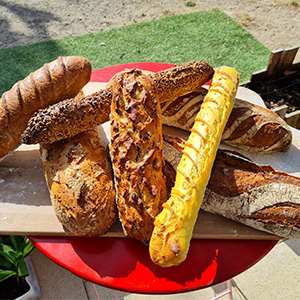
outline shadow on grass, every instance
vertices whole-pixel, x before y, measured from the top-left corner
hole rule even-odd
[[[24,44],[32,43],[32,41],[36,41],[36,36],[41,36],[45,39],[49,39],[50,35],[48,33],[46,24],[50,21],[60,21],[60,19],[54,16],[52,13],[46,12],[28,7],[25,7],[19,4],[15,3],[11,1],[6,1],[0,0],[0,6],[3,6],[8,11],[15,16],[20,20],[20,26],[26,26],[26,35],[13,29],[8,21],[7,22],[8,16],[6,19],[0,18],[0,48],[4,48],[8,45],[12,45],[16,42]]]
[[[42,66],[45,62],[49,62],[57,58],[63,50],[53,41],[42,44],[34,51],[29,51],[28,46],[21,46],[6,48],[6,45],[12,45],[16,42],[30,45],[35,39],[36,35],[41,35],[45,39],[50,39],[46,24],[50,21],[61,21],[56,17],[50,13],[20,5],[11,1],[6,1],[0,0],[0,8],[3,7],[10,13],[20,19],[20,26],[27,26],[26,34],[17,31],[12,28],[7,18],[0,17],[0,47],[2,52],[0,66],[6,79],[0,81],[0,95],[7,90],[11,88],[14,83],[24,78],[28,75],[28,67],[29,65],[32,72]],[[43,57],[37,55],[38,51],[42,51]],[[8,71],[13,68],[13,72]]]
[[[32,52],[31,44],[37,35],[43,36],[44,39],[49,39],[50,37],[46,26],[49,21],[61,21],[51,13],[35,9],[29,8],[13,2],[0,0],[0,8],[3,7],[8,11],[20,19],[20,26],[26,26],[28,29],[26,35],[11,28],[8,20],[0,17],[0,44],[1,52],[0,67],[2,71],[3,79],[0,83],[0,95],[11,88],[15,82],[24,78],[31,72],[41,67],[44,63],[49,62],[55,59],[60,55],[63,55],[64,51],[59,47],[55,41],[48,41],[40,43]],[[7,44],[11,45],[17,42],[20,44],[20,42],[27,45],[5,48]],[[12,68],[14,72],[10,72]]]
[[[157,62],[180,63],[195,60],[203,60],[208,62],[214,67],[222,65],[227,65],[235,68],[241,73],[241,82],[250,77],[251,72],[264,68],[271,52],[256,40],[245,30],[231,18],[217,9],[167,17],[161,19],[115,28],[109,30],[77,36],[72,36],[56,40],[40,42],[23,46],[0,49],[0,94],[9,89],[14,83],[40,67],[45,63],[53,60],[60,56],[77,55],[86,57],[91,63],[94,69],[115,65],[133,62]],[[4,1],[0,0],[0,8]]]
[[[46,63],[50,62],[58,58],[58,56],[62,56],[67,55],[63,49],[54,41],[46,41],[36,44],[33,50],[31,45],[20,46],[9,48],[1,49],[0,62],[0,68],[3,75],[1,76],[4,80],[0,80],[0,97],[5,91],[10,90],[13,84],[29,75],[29,73],[34,71],[41,67]]]

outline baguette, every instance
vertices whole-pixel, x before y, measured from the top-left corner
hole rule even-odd
[[[239,81],[239,75],[233,68],[223,67],[217,69],[212,79],[212,83],[196,118],[190,135],[183,151],[183,155],[177,168],[175,184],[171,192],[171,196],[165,204],[162,211],[155,220],[153,233],[150,240],[149,250],[152,261],[156,264],[165,267],[177,265],[184,261],[188,251],[193,229],[209,178],[212,166],[221,137],[223,131],[233,106]]]
[[[45,65],[14,85],[11,90],[5,92],[0,100],[0,159],[19,146],[22,142],[21,136],[27,125],[28,121],[34,112],[49,105],[57,102],[66,98],[74,97],[90,79],[91,71],[91,65],[89,61],[82,57],[71,56],[69,57],[60,57],[56,60]]]
[[[156,101],[157,90],[154,81],[140,71],[136,70],[121,73],[117,76],[112,84],[113,88],[113,95],[111,107],[111,138],[110,151],[114,174],[117,196],[116,201],[120,219],[125,235],[146,243],[149,241],[153,228],[153,222],[157,214],[161,211],[162,205],[167,199],[165,179],[162,172],[163,165],[162,146],[163,148],[162,133],[161,112],[159,102]]]
[[[235,151],[232,151],[219,149],[213,166],[210,179],[206,189],[201,209],[211,213],[217,214],[230,219],[244,224],[259,230],[264,231],[283,238],[300,238],[300,178],[281,172],[275,171],[271,166],[263,165],[258,165],[248,158]],[[165,166],[164,173],[166,174],[168,191],[174,186],[176,170],[180,160],[185,143],[182,139],[168,136],[164,136],[164,150]]]
[[[231,116],[226,125],[222,138],[222,142],[234,147],[236,147],[243,150],[267,153],[275,152],[279,151],[286,152],[290,149],[292,142],[292,131],[286,122],[274,112],[268,109],[249,103],[245,101],[239,100],[233,109]]]
[[[47,184],[50,192],[51,202],[58,220],[74,235],[85,236],[90,237],[104,234],[114,222],[116,218],[115,191],[112,176],[112,170],[97,128],[93,128],[70,139],[60,141],[50,144],[40,145],[40,152]]]
[[[284,120],[271,110],[261,107],[236,98],[234,106],[224,130],[222,137],[222,142],[242,150],[268,153],[277,151],[281,151],[285,152],[289,150],[292,142],[292,133],[290,128]],[[195,118],[200,107],[207,92],[206,88],[200,88],[184,96],[162,104],[162,112],[163,124],[190,131],[194,123]]]
[[[109,121],[110,107],[112,96],[112,87],[109,83],[107,88],[99,91],[87,97],[83,98],[68,99],[47,108],[39,111],[29,120],[27,128],[22,137],[24,144],[47,143],[51,143],[57,140],[71,137],[94,126],[97,126],[105,122]],[[179,65],[176,65],[170,69],[149,75],[154,81],[158,89],[157,99],[161,102],[168,100],[170,98],[176,98],[193,90],[210,80],[214,72],[213,68],[207,62],[195,61]]]
[[[223,151],[219,153],[206,193],[205,200],[201,208],[206,211],[217,214],[260,230],[286,238],[300,238],[300,178],[295,177],[282,172],[278,172],[269,166],[260,166],[245,157]]]

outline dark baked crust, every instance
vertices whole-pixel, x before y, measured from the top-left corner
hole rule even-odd
[[[158,92],[158,98],[161,104],[162,103],[171,99],[175,99],[181,96],[191,92],[208,82],[212,77],[214,73],[214,69],[206,62],[200,61],[194,61],[185,63],[176,65],[169,69],[148,75],[153,79],[157,86]]]
[[[300,238],[300,178],[281,172],[275,171],[271,166],[263,165],[258,165],[248,158],[239,153],[226,150],[218,150],[209,182],[207,186],[201,208],[206,211],[224,216],[225,217],[242,223],[257,229],[287,238]],[[169,189],[174,185],[176,170],[176,162],[181,156],[181,151],[184,141],[177,138],[167,137],[164,140],[164,154],[166,162],[164,171],[167,175],[167,184]]]
[[[109,119],[112,93],[112,89],[104,89],[87,97],[79,98],[75,98],[71,100],[67,99],[56,104],[40,110],[33,115],[29,122],[26,130],[22,136],[23,142],[26,144],[38,143],[43,144],[49,144],[59,140],[69,138],[74,136],[93,127],[108,121]]]
[[[97,126],[109,120],[110,106],[112,95],[111,84],[108,84],[107,90],[101,90],[88,97],[76,99],[70,99],[39,111],[29,120],[27,128],[22,137],[23,143],[27,144],[44,143],[51,143],[60,139],[71,137],[87,129],[92,126]],[[173,97],[176,98],[195,89],[210,80],[214,72],[213,68],[207,62],[198,61],[195,61],[175,66],[167,70],[151,74],[150,76],[156,84],[158,89],[157,101],[162,102],[167,100]]]
[[[229,145],[234,146],[247,151],[268,152],[281,151],[285,152],[289,150],[292,142],[292,133],[287,123],[274,112],[268,109],[240,100],[237,100],[235,104],[222,136],[222,141]]]
[[[167,199],[165,179],[162,172],[163,165],[162,140],[162,132],[161,113],[160,106],[156,99],[156,85],[149,77],[136,70],[121,73],[117,76],[112,84],[114,91],[111,109],[111,139],[110,152],[114,173],[117,196],[117,206],[119,211],[119,215],[125,234],[131,237],[145,242],[149,241],[153,228],[153,222],[156,216],[161,210],[162,205]]]
[[[292,134],[291,130],[285,121],[272,111],[236,98],[234,106],[222,135],[222,142],[240,149],[248,151],[263,152],[288,151],[292,142]],[[192,127],[196,116],[200,108],[207,91],[203,87],[183,96],[167,102],[162,105],[162,112],[163,124],[175,127],[189,131]]]

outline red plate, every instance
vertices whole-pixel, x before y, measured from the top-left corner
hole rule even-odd
[[[83,278],[94,283],[119,290],[136,293],[153,293],[157,294],[185,292],[208,287],[225,281],[245,271],[266,255],[276,244],[278,240],[192,240],[187,259],[177,267],[162,268],[153,264],[149,256],[148,247],[140,242],[125,238],[110,238],[106,237],[92,238],[68,237],[29,237],[38,249],[56,263]],[[172,64],[158,63],[133,63],[108,67],[94,71],[91,78],[91,82],[107,82],[115,73],[127,68],[137,68],[154,72],[169,68]]]

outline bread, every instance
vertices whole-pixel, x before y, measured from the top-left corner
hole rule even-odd
[[[70,138],[84,131],[108,121],[109,120],[112,92],[111,88],[106,90],[102,90],[86,97],[80,98],[68,99],[61,101],[56,104],[40,110],[32,116],[25,131],[22,136],[23,143],[27,144],[44,143],[49,144],[62,139]]]
[[[29,120],[27,128],[22,137],[24,144],[47,143],[51,143],[57,140],[71,137],[81,132],[89,129],[90,127],[99,125],[109,120],[110,106],[112,95],[112,88],[110,83],[105,90],[101,90],[85,98],[79,98],[66,100],[60,103],[56,104],[38,112]],[[176,98],[191,91],[209,81],[213,74],[214,70],[208,63],[200,61],[196,61],[180,65],[176,65],[170,69],[149,75],[156,84],[158,89],[157,100],[162,102],[172,97]]]
[[[72,234],[89,237],[104,234],[114,222],[116,218],[115,192],[111,167],[99,134],[97,128],[96,127],[67,140],[63,140],[50,144],[40,145],[40,151],[43,164],[45,177],[50,193],[53,208],[58,219]]]
[[[234,106],[222,136],[222,142],[240,149],[248,151],[263,152],[288,151],[292,142],[292,134],[291,130],[285,121],[272,111],[268,109],[258,106],[242,100],[236,99]],[[162,110],[163,124],[190,131],[193,126],[194,120],[207,92],[206,88],[200,88],[186,95],[171,101],[162,104]]]
[[[171,191],[171,195],[167,202],[163,205],[163,210],[156,218],[154,222],[154,229],[150,240],[149,249],[150,255],[153,262],[163,267],[168,267],[180,264],[185,260],[188,250],[194,226],[209,178],[212,167],[223,130],[233,107],[236,94],[239,82],[239,75],[234,69],[227,67],[221,67],[216,70],[209,90],[197,115],[189,137],[182,152],[183,154],[177,169],[175,184]]]
[[[27,125],[28,121],[34,112],[49,105],[57,102],[66,98],[74,97],[90,79],[91,71],[91,65],[88,60],[82,57],[71,56],[69,57],[60,57],[56,60],[46,64],[42,67],[29,75],[24,79],[18,82],[8,91],[3,94],[0,103],[0,159],[16,148],[22,143],[21,136]]]
[[[151,74],[148,76],[153,79],[157,86],[158,92],[158,98],[161,104],[162,103],[171,99],[175,99],[192,91],[203,85],[209,81],[212,77],[214,73],[214,69],[206,62],[200,61],[193,61],[191,62],[175,65],[171,68],[166,70]]]
[[[201,208],[206,211],[217,214],[255,228],[261,230],[286,238],[300,238],[300,178],[295,177],[282,172],[278,172],[269,166],[261,166],[254,163],[250,160],[237,154],[224,152],[219,152],[218,159],[215,163],[211,179],[206,192],[205,201]]]
[[[279,151],[287,152],[289,150],[292,143],[292,134],[291,130],[286,122],[274,112],[268,109],[240,100],[236,102],[228,122],[222,136],[222,142],[240,149],[248,151],[262,152],[267,153]]]
[[[207,212],[214,213],[257,229],[285,238],[300,238],[300,178],[282,172],[276,171],[270,166],[264,165],[258,165],[248,158],[237,152],[233,151],[219,149],[213,166],[210,179],[206,189],[201,208]],[[181,157],[185,142],[179,138],[164,136],[164,148],[165,166],[164,170],[167,180],[167,185],[170,190],[174,186],[176,169]]]
[[[116,199],[120,220],[124,230],[125,235],[146,243],[149,241],[153,228],[153,222],[156,216],[161,210],[162,204],[167,199],[165,179],[162,172],[163,164],[162,146],[163,148],[162,133],[161,112],[159,103],[156,99],[157,92],[155,82],[140,71],[136,70],[120,73],[115,79],[113,83],[113,94],[111,108],[111,135],[110,154],[113,167],[117,196]]]

